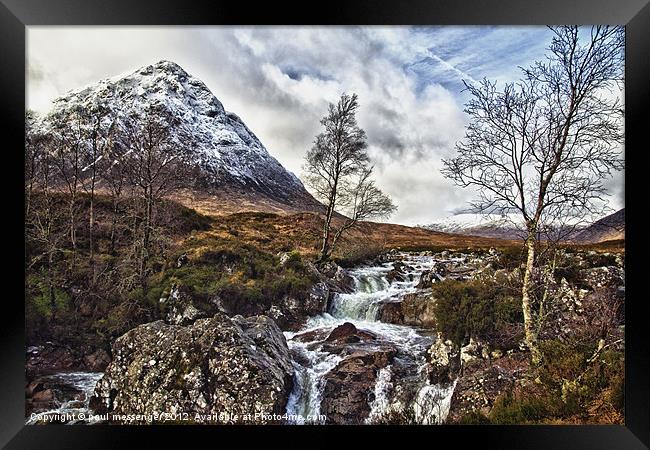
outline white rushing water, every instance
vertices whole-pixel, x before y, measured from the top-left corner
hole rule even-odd
[[[379,371],[374,392],[374,398],[370,403],[371,412],[365,423],[373,423],[389,411],[410,408],[415,421],[424,424],[441,423],[446,417],[455,385],[443,386],[430,385],[423,374],[418,371],[425,362],[426,352],[433,342],[433,337],[414,327],[384,323],[377,320],[377,315],[382,302],[399,301],[404,295],[414,292],[423,271],[431,269],[437,260],[429,256],[402,255],[402,260],[407,266],[404,270],[409,280],[388,282],[387,275],[393,268],[393,262],[378,266],[358,268],[349,271],[355,282],[355,291],[348,294],[338,294],[332,301],[328,312],[309,319],[304,328],[298,332],[285,332],[287,341],[293,355],[296,372],[293,390],[288,401],[287,410],[291,423],[321,423],[322,419],[312,419],[319,416],[324,384],[324,376],[340,362],[341,358],[318,349],[317,342],[334,328],[346,322],[352,323],[359,329],[371,331],[383,339],[396,345],[401,353],[415,366],[411,382],[415,379],[419,383],[413,400],[409,405],[391,403],[391,392],[402,382],[389,365]],[[311,342],[301,342],[293,339],[295,335],[319,331]]]
[[[40,411],[32,413],[26,420],[26,424],[30,425],[45,422],[60,422],[61,418],[65,418],[65,424],[84,423],[91,423],[85,419],[91,416],[91,411],[89,407],[89,402],[96,384],[103,374],[99,372],[71,372],[67,373],[58,373],[41,377],[37,381],[41,382],[54,393],[53,408],[46,411]]]

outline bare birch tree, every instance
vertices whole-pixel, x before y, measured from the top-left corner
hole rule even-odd
[[[341,235],[362,220],[374,217],[384,217],[396,210],[390,199],[381,192],[370,179],[372,172],[367,151],[366,133],[358,126],[355,115],[359,107],[357,94],[348,95],[343,94],[336,105],[330,103],[328,114],[320,121],[325,130],[317,136],[313,146],[307,153],[304,168],[308,185],[312,188],[315,194],[326,206],[322,235],[322,242],[318,261],[322,262],[330,257]],[[340,227],[332,227],[336,212],[346,211],[349,215]]]
[[[167,110],[151,108],[144,115],[130,118],[123,126],[123,138],[129,150],[121,157],[126,173],[126,180],[136,191],[142,204],[141,215],[138,221],[141,225],[138,262],[138,271],[143,292],[147,291],[147,271],[151,253],[152,236],[155,224],[155,212],[157,204],[163,197],[188,185],[192,179],[190,166],[187,162],[188,150],[187,143],[191,142],[191,138],[176,140],[172,131],[176,119]],[[181,137],[181,131],[176,128],[176,134]]]
[[[479,211],[496,211],[518,214],[524,221],[526,232],[525,245],[527,253],[522,289],[522,308],[524,317],[525,339],[535,365],[541,361],[532,295],[532,280],[539,232],[557,220],[576,219],[604,210],[605,180],[624,166],[621,153],[623,112],[616,90],[621,87],[624,73],[624,32],[621,27],[595,26],[587,30],[574,26],[551,27],[553,35],[547,59],[523,70],[523,78],[517,83],[506,84],[502,90],[497,89],[496,83],[485,80],[475,85],[465,84],[471,96],[465,110],[470,118],[464,139],[456,145],[457,155],[444,162],[443,174],[461,186],[478,188],[478,198],[473,207]]]

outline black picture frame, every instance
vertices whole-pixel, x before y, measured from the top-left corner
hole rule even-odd
[[[154,441],[183,445],[200,438],[217,445],[227,445],[225,438],[244,431],[246,447],[251,433],[270,435],[268,442],[286,440],[301,445],[323,444],[334,445],[352,431],[383,441],[388,439],[439,446],[446,440],[454,446],[471,442],[481,448],[548,449],[552,448],[633,449],[650,447],[650,384],[646,318],[642,312],[646,297],[642,294],[645,244],[643,151],[647,149],[645,134],[650,76],[650,5],[647,0],[529,0],[397,1],[380,3],[370,0],[294,4],[269,1],[258,5],[223,0],[180,2],[169,0],[0,0],[0,75],[3,133],[1,143],[5,162],[1,177],[6,184],[3,191],[6,210],[4,220],[6,248],[1,254],[6,270],[3,282],[0,339],[2,357],[0,375],[0,443],[8,448],[125,448],[156,445]],[[149,25],[296,24],[314,25],[331,24],[350,25],[355,24],[410,25],[443,24],[504,25],[591,24],[626,24],[626,190],[627,217],[626,274],[626,398],[624,426],[507,426],[366,427],[216,427],[24,426],[24,304],[17,299],[24,298],[24,285],[20,282],[24,249],[17,237],[25,234],[20,224],[23,192],[20,150],[24,144],[25,72],[25,30],[29,25]],[[312,435],[316,432],[325,436],[317,441]]]

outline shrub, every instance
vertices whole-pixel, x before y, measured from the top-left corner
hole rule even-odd
[[[433,284],[432,291],[436,301],[434,310],[439,331],[448,339],[460,346],[472,337],[480,339],[489,339],[499,334],[507,325],[521,322],[521,314],[517,299],[509,295],[508,288],[497,284],[489,280],[463,281],[446,280]]]
[[[502,250],[494,264],[495,269],[499,269],[512,270],[518,268],[526,262],[526,252],[524,247],[513,246],[515,247],[507,247]]]
[[[526,398],[516,398],[509,392],[498,396],[488,416],[491,423],[500,425],[509,424],[522,424],[534,422],[538,422],[548,416],[550,411],[549,405],[547,400],[543,398],[528,397]]]
[[[489,417],[477,411],[471,411],[463,416],[459,419],[458,423],[462,425],[482,425],[493,424]]]

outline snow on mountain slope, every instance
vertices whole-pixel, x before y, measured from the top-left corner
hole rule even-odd
[[[201,168],[208,187],[221,191],[229,188],[249,194],[253,191],[278,202],[290,204],[318,205],[295,175],[284,168],[265,148],[261,142],[236,114],[228,112],[202,81],[188,74],[178,65],[169,61],[161,61],[155,64],[141,68],[129,74],[113,77],[81,89],[72,91],[55,101],[51,114],[55,115],[77,107],[89,108],[100,105],[109,109],[119,120],[133,114],[142,115],[150,107],[162,108],[178,120],[174,126],[179,136],[192,136],[192,160]]]

